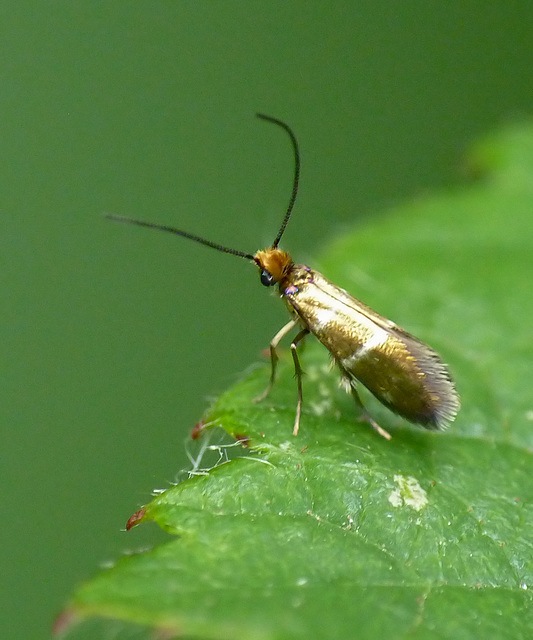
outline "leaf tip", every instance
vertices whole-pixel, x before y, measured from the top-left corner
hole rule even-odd
[[[138,524],[142,521],[146,514],[146,509],[143,507],[133,514],[128,520],[126,524],[126,530],[128,531]]]

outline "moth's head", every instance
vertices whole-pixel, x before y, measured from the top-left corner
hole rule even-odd
[[[257,251],[254,257],[254,261],[260,269],[260,277],[261,283],[265,286],[272,286],[284,279],[293,263],[291,256],[286,252],[276,248],[268,248],[264,250]]]

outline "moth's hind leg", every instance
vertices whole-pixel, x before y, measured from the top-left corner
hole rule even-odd
[[[282,328],[274,337],[271,341],[270,346],[271,373],[268,385],[262,393],[254,399],[254,402],[259,402],[265,399],[270,392],[274,384],[278,359],[277,351],[276,350],[279,343],[283,337],[295,327],[299,323],[295,320],[291,320],[285,325]]]
[[[341,382],[343,386],[345,386],[346,390],[350,392],[354,400],[356,405],[362,412],[360,420],[369,423],[376,432],[387,440],[391,440],[391,435],[385,430],[373,419],[364,406],[356,389],[355,382],[349,374],[345,371],[343,367],[340,367],[342,379]]]
[[[373,419],[364,406],[355,387],[353,383],[350,386],[350,391],[354,400],[356,404],[362,411],[361,420],[369,423],[377,432],[380,435],[389,441],[391,439],[391,435],[385,430]]]

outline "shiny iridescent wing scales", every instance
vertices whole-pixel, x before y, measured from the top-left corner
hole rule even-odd
[[[308,328],[329,351],[341,370],[343,378],[352,385],[358,381],[368,388],[377,399],[394,412],[412,422],[418,423],[429,429],[443,429],[453,420],[459,408],[459,399],[449,375],[447,367],[432,349],[328,280],[318,272],[302,265],[292,265],[289,273],[280,286],[280,292],[292,314],[297,316],[302,325]]]

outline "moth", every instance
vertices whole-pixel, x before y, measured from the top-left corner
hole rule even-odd
[[[377,423],[364,409],[357,390],[358,383],[364,385],[383,405],[410,422],[419,424],[430,430],[444,429],[454,419],[460,407],[460,401],[447,367],[436,352],[428,346],[348,293],[308,266],[296,264],[288,253],[278,247],[292,213],[297,194],[300,174],[300,152],[295,134],[286,123],[276,118],[258,113],[259,118],[278,126],[289,135],[294,155],[294,173],[291,197],[279,230],[271,246],[252,254],[233,249],[173,227],[115,215],[106,216],[113,220],[176,234],[217,250],[246,259],[258,266],[261,284],[267,287],[277,286],[279,295],[288,309],[291,319],[274,337],[270,344],[271,371],[268,384],[264,391],[255,401],[260,401],[267,397],[275,382],[278,358],[277,349],[281,339],[293,330],[299,329],[290,346],[295,372],[298,394],[293,432],[296,437],[299,430],[303,402],[302,379],[303,372],[298,355],[298,347],[308,334],[312,334],[327,348],[340,371],[342,384],[352,395],[365,420],[383,437],[390,439],[390,434]]]

